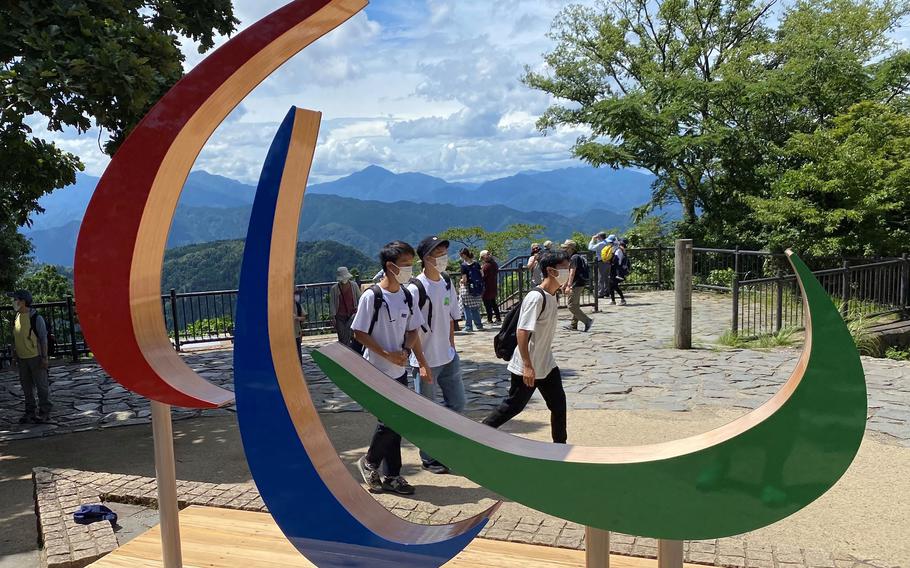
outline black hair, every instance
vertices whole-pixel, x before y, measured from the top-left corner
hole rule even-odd
[[[379,258],[383,270],[386,270],[387,263],[391,262],[397,265],[397,263],[402,256],[409,255],[416,257],[416,253],[413,247],[408,243],[401,241],[394,241],[385,245],[379,252]]]
[[[469,248],[465,247],[460,251],[460,255],[462,255],[470,259],[474,259],[474,255]]]
[[[561,251],[557,252],[545,252],[540,255],[539,262],[542,272],[546,276],[548,268],[557,268],[559,264],[570,261],[569,255]]]

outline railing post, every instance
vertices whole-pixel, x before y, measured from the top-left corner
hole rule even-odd
[[[740,279],[738,273],[734,272],[732,283],[732,331],[734,335],[738,335],[739,331],[739,314],[740,292]]]
[[[910,317],[910,260],[905,252],[902,256],[900,295],[901,313],[903,319]]]
[[[180,339],[180,330],[178,322],[177,302],[175,289],[170,289],[170,304],[174,334],[175,348],[177,352],[181,352]]]
[[[693,276],[693,241],[689,239],[680,239],[676,241],[675,276],[675,326],[674,341],[676,349],[692,349],[692,298]]]
[[[776,332],[780,333],[782,329],[783,309],[782,303],[783,301],[783,280],[779,272],[776,281],[777,286],[776,295]]]
[[[67,314],[69,322],[69,331],[71,347],[71,354],[72,362],[75,363],[79,361],[79,354],[76,343],[75,322],[75,315],[73,301],[73,297],[69,295],[66,296],[67,310]]]
[[[599,256],[595,254],[593,257],[594,258],[593,269],[588,268],[592,276],[591,280],[592,282],[591,288],[594,299],[594,313],[599,313],[599,295],[600,281],[599,277],[600,273],[599,266],[600,260]]]
[[[850,283],[849,260],[844,260],[842,270],[843,270],[842,277],[842,301],[841,312],[843,317],[847,318],[849,314],[850,290]]]
[[[741,258],[740,249],[739,245],[736,245],[734,253],[734,273],[738,278],[741,273]]]
[[[657,260],[657,289],[662,291],[663,287],[663,250],[662,244],[658,243],[656,256]]]

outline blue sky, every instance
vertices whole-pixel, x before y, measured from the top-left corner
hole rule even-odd
[[[519,81],[525,65],[538,66],[550,44],[545,36],[556,13],[570,2],[559,0],[376,0],[363,12],[294,58],[253,92],[215,134],[197,161],[196,168],[254,183],[277,126],[291,105],[323,111],[324,115],[312,180],[327,181],[376,164],[397,172],[419,171],[454,181],[477,181],[510,175],[525,169],[545,170],[580,164],[570,156],[570,148],[581,132],[568,129],[544,137],[533,124],[550,102],[546,95],[524,87]],[[51,135],[58,144],[82,157],[90,174],[101,175],[108,159],[97,150],[97,131],[78,136],[71,132]],[[241,30],[283,4],[283,0],[234,0]],[[192,44],[184,47],[189,68],[202,59]]]

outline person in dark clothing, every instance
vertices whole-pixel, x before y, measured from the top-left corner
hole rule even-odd
[[[498,290],[498,279],[499,267],[492,255],[489,251],[485,250],[480,253],[482,264],[481,268],[485,284],[484,288],[484,292],[482,296],[487,317],[487,322],[493,324],[495,315],[495,323],[501,323],[501,315],[497,300]]]
[[[616,305],[615,294],[618,293],[620,297],[620,305],[627,305],[624,295],[619,285],[626,279],[622,269],[627,251],[628,239],[623,238],[619,241],[619,245],[616,249],[611,263],[610,276],[610,289],[611,305]]]

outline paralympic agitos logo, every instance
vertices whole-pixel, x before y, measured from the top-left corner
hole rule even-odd
[[[293,108],[280,127],[263,168],[247,236],[235,329],[235,393],[212,385],[189,368],[171,346],[160,304],[160,276],[167,234],[184,181],[207,138],[251,90],[288,59],[365,7],[365,0],[299,0],[290,3],[243,31],[197,66],[155,106],[124,143],[101,179],[81,227],[76,254],[76,293],[83,332],[99,363],[124,386],[157,402],[192,408],[215,408],[236,402],[244,447],[257,487],[284,534],[317,566],[442,566],[475,537],[497,506],[456,524],[432,526],[409,523],[387,511],[359,486],[338,457],[319,419],[297,359],[289,317],[298,219],[318,134],[320,114]],[[666,539],[715,539],[764,527],[799,510],[826,492],[847,469],[862,440],[866,413],[865,381],[858,354],[842,319],[806,266],[794,255],[790,258],[801,284],[808,314],[806,347],[794,373],[778,394],[757,410],[717,430],[678,441],[635,447],[600,448],[539,443],[490,429],[433,404],[384,377],[346,348],[334,344],[312,354],[321,369],[353,398],[394,429],[466,477],[507,498],[556,516],[602,529]]]

